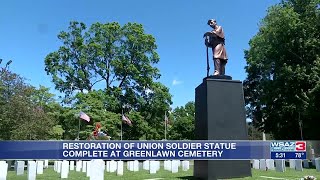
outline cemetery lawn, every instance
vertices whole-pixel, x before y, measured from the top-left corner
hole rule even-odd
[[[168,171],[163,170],[163,166],[156,174],[149,174],[149,171],[141,170],[137,172],[131,172],[124,168],[124,176],[117,176],[116,173],[105,173],[105,179],[119,179],[132,180],[155,179],[159,180],[164,179],[183,179],[192,180],[193,171],[193,167],[191,166],[189,171],[184,172],[179,167],[179,172],[174,174]],[[242,179],[246,179],[250,180],[255,179],[263,180],[263,179],[267,180],[278,179],[282,178],[285,179],[296,179],[304,177],[302,176],[310,175],[314,176],[318,179],[320,179],[320,172],[318,172],[314,169],[305,169],[301,172],[297,171],[287,168],[285,173],[280,172],[256,170],[252,169],[252,173],[253,177],[242,178],[238,178],[235,180]],[[56,180],[60,179],[59,174],[53,171],[53,167],[49,167],[49,169],[44,169],[44,174],[40,175],[37,175],[36,180]],[[71,171],[69,173],[68,180],[89,180],[85,173],[81,172]],[[24,176],[17,176],[13,170],[8,172],[7,180],[26,180],[27,178],[26,170]]]

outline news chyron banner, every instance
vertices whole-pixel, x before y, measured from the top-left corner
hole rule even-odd
[[[263,159],[306,159],[307,141],[213,141],[209,140],[207,141],[0,141],[0,159],[15,160],[39,159],[80,160],[100,159],[109,160],[240,160]]]

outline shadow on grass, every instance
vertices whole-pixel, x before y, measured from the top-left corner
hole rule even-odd
[[[180,179],[191,180],[200,180],[202,179],[191,176],[185,176],[181,177],[177,177]]]

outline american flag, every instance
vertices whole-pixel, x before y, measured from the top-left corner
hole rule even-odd
[[[86,114],[84,112],[80,112],[80,118],[88,122],[90,122],[90,117]]]
[[[124,115],[122,115],[122,122],[123,120],[126,124],[131,125],[132,125],[132,123],[130,119]]]

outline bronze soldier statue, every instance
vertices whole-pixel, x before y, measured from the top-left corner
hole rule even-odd
[[[207,47],[207,60],[208,58],[208,48],[212,48],[213,57],[214,65],[214,71],[213,76],[220,75],[225,75],[225,67],[227,63],[228,59],[227,54],[225,47],[225,38],[223,28],[217,24],[216,20],[212,19],[209,19],[207,23],[209,26],[213,28],[213,30],[209,32],[206,32],[203,37],[206,37],[205,43]],[[209,71],[209,65],[208,63],[208,68],[207,70]],[[209,72],[207,72],[207,77],[208,75]]]

